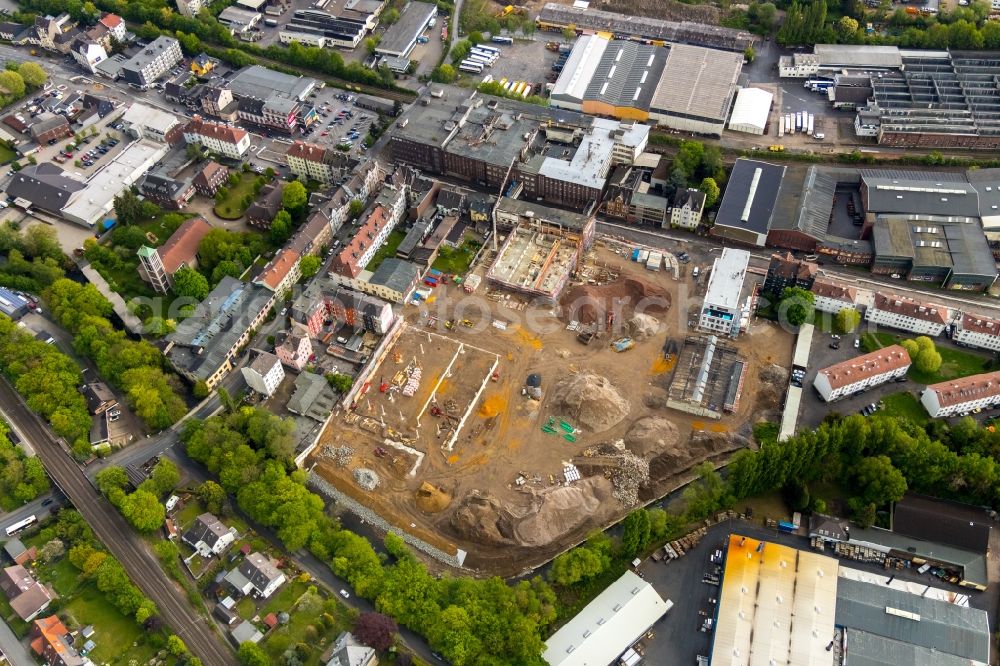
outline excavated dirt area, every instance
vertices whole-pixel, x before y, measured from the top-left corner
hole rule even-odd
[[[605,323],[607,314],[614,314],[614,323],[619,327],[638,311],[645,314],[654,315],[666,312],[670,308],[672,300],[668,292],[656,281],[649,280],[650,276],[655,280],[655,273],[648,272],[639,279],[624,277],[612,283],[604,285],[583,284],[567,289],[560,300],[562,311],[561,319],[566,322],[576,320],[583,324]]]
[[[320,445],[306,464],[338,488],[372,508],[386,520],[447,552],[466,551],[465,567],[482,574],[510,576],[544,562],[594,529],[617,520],[634,506],[663,495],[687,481],[692,467],[705,460],[722,461],[733,451],[748,445],[752,423],[780,405],[792,352],[792,336],[762,321],[734,343],[749,363],[738,411],[717,421],[700,419],[664,406],[674,364],[661,353],[668,339],[679,341],[688,334],[686,308],[677,314],[669,306],[691,286],[674,281],[670,272],[650,272],[600,247],[587,258],[616,266],[620,275],[613,284],[573,284],[559,305],[531,305],[490,293],[485,283],[472,298],[451,284],[436,288],[431,304],[404,309],[408,327],[374,373],[370,388],[353,413],[336,415],[321,436]],[[601,331],[586,345],[578,340],[579,329],[567,325],[585,320],[566,310],[583,295],[608,304],[614,298],[626,300],[614,324],[621,330]],[[541,375],[542,396],[539,402],[523,394],[528,374]],[[360,468],[376,473],[379,484],[372,490],[360,488],[354,474]],[[419,380],[409,396],[386,385],[404,386],[419,365]],[[628,334],[635,346],[617,353],[610,343]],[[642,298],[660,298],[659,309],[635,308]],[[594,316],[600,330],[606,320]]]

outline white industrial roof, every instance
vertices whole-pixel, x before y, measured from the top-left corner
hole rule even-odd
[[[838,562],[832,558],[734,534],[729,539],[724,577],[722,583],[712,656],[712,666],[768,666],[772,664],[809,664],[813,666],[832,665],[833,654],[825,650],[834,630]]]
[[[663,600],[651,585],[629,570],[605,590],[548,640],[543,657],[550,666],[607,666],[634,643],[640,636],[672,607],[673,602]]]
[[[739,307],[740,296],[750,258],[749,251],[728,248],[724,248],[720,257],[715,260],[704,300],[705,304],[722,307],[734,310]]]
[[[815,326],[810,323],[804,323],[799,329],[793,356],[793,366],[807,367],[810,354],[811,344],[815,330]]]
[[[734,130],[734,126],[747,125],[760,128],[763,132],[766,125],[774,94],[765,90],[757,88],[743,88],[739,90],[729,122],[729,128]]]
[[[139,126],[149,128],[162,134],[165,134],[180,122],[176,116],[170,113],[162,111],[153,107],[138,103],[134,103],[126,110],[121,119],[130,124]]]
[[[797,423],[798,414],[801,403],[802,392],[802,388],[795,386],[789,386],[786,396],[778,437],[779,442],[787,440],[794,434]]]
[[[85,189],[79,191],[68,205],[63,208],[62,212],[66,217],[92,225],[112,210],[114,197],[133,184],[154,164],[167,153],[167,145],[144,139],[131,144],[110,163],[89,180]]]
[[[552,91],[551,96],[566,99],[582,100],[606,49],[610,41],[607,37],[598,35],[586,35],[579,38],[574,46]]]

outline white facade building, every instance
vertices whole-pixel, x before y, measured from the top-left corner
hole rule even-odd
[[[763,135],[767,124],[773,99],[773,93],[757,88],[741,88],[737,94],[736,101],[728,125],[728,130],[758,135]]]
[[[921,403],[932,418],[946,417],[958,414],[966,414],[974,410],[992,408],[1000,405],[1000,371],[996,371],[947,381],[928,386],[921,396]]]
[[[275,392],[285,375],[282,364],[279,358],[271,353],[263,352],[257,356],[250,365],[242,368],[242,373],[249,387],[260,394],[269,397]]]
[[[825,401],[831,402],[843,397],[884,383],[905,376],[911,364],[908,352],[900,345],[893,345],[868,354],[847,360],[820,370],[814,380],[814,387]]]
[[[844,309],[854,309],[856,305],[856,290],[852,287],[841,285],[837,283],[816,279],[811,290],[815,297],[814,306],[816,311],[835,314]]]
[[[908,331],[920,335],[936,336],[941,334],[948,322],[949,314],[947,307],[931,303],[923,303],[903,296],[882,292],[876,292],[873,305],[867,308],[865,316],[866,320],[877,325]]]
[[[97,64],[106,60],[108,56],[104,47],[100,44],[96,42],[78,40],[72,47],[71,53],[74,59],[84,68],[92,74],[96,73],[96,68]]]
[[[695,230],[700,224],[706,199],[705,194],[699,190],[692,188],[685,190],[679,190],[670,213],[670,227]]]
[[[995,351],[1000,351],[1000,320],[972,314],[964,313],[955,323],[952,339],[959,344]]]
[[[740,331],[741,308],[740,303],[742,291],[750,256],[748,251],[729,248],[725,248],[719,258],[714,261],[699,320],[699,328],[706,332],[736,337]]]
[[[234,159],[242,159],[250,149],[251,145],[250,133],[245,130],[216,123],[208,122],[196,116],[187,125],[184,129],[184,137],[187,144],[198,144],[215,153]]]
[[[178,10],[181,15],[192,17],[196,16],[199,12],[202,6],[201,0],[176,0]]]

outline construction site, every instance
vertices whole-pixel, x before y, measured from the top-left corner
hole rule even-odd
[[[721,464],[736,450],[749,445],[753,421],[775,416],[784,397],[792,348],[790,335],[763,322],[738,339],[717,344],[702,400],[704,409],[717,408],[719,415],[670,408],[678,375],[689,375],[699,363],[686,324],[686,308],[673,305],[692,288],[683,275],[652,271],[630,260],[630,249],[600,241],[585,254],[556,301],[544,302],[495,286],[471,295],[454,283],[442,285],[421,306],[404,309],[406,326],[374,361],[370,378],[348,408],[333,415],[305,467],[394,526],[450,555],[461,552],[465,568],[480,574],[510,576],[539,565],[634,508],[665,495],[690,480],[692,467],[706,460]],[[472,270],[481,277],[497,258],[488,251]],[[738,360],[743,368],[733,397],[729,379]]]

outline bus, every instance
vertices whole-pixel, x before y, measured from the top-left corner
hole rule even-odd
[[[504,91],[510,91],[511,89],[514,84],[515,83],[511,81],[507,81],[503,86]]]
[[[25,529],[36,522],[36,515],[31,515],[26,518],[11,525],[6,528],[6,535],[10,537]]]
[[[481,74],[483,70],[483,65],[469,60],[463,60],[459,67],[460,71],[468,72],[477,74]]]
[[[474,45],[473,50],[479,50],[483,51],[499,56],[501,53],[500,49],[491,46],[478,44],[480,45]]]
[[[477,56],[488,60],[491,64],[496,62],[497,58],[494,54],[492,54],[474,49],[470,51],[470,56]]]
[[[809,79],[804,82],[804,88],[813,89],[817,86],[824,86],[828,87],[833,85],[834,81],[832,79],[820,78],[815,79]]]
[[[473,54],[473,55],[468,56],[467,61],[476,63],[480,64],[484,67],[488,67],[492,65],[492,62],[486,57]]]
[[[513,38],[504,36],[495,36],[491,38],[492,43],[511,45],[513,44]]]

